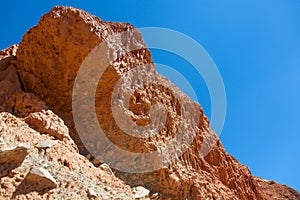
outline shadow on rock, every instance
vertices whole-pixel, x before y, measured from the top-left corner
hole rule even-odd
[[[27,194],[31,192],[37,192],[41,195],[42,195],[48,192],[48,191],[57,187],[57,183],[56,181],[50,173],[45,169],[40,167],[36,167],[31,170],[24,179],[22,183],[19,186],[13,195],[13,199],[14,198],[19,195],[23,194]]]
[[[24,160],[27,155],[28,155],[28,149],[30,148],[25,145],[19,145],[17,146],[1,148],[0,151],[0,178],[9,175],[12,170],[20,166]]]

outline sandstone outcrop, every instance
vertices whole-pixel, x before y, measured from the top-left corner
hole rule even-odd
[[[16,71],[16,66],[14,63],[16,55],[17,49],[17,45],[14,45],[2,51],[1,50],[0,59],[0,86],[1,90],[0,91],[0,111],[3,112],[3,111],[13,113],[18,116],[22,117],[26,116],[30,113],[35,111],[39,111],[43,109],[48,109],[44,102],[31,93],[24,92],[21,87],[20,80],[19,82],[19,77]]]
[[[78,153],[78,148],[69,135],[69,131],[61,118],[47,108],[42,100],[31,93],[24,92],[21,86],[16,70],[12,70],[13,73],[7,73],[7,67],[14,68],[15,54],[11,49],[16,49],[17,45],[0,52],[0,56],[5,55],[5,58],[0,57],[0,60],[9,58],[9,62],[0,62],[6,66],[0,65],[1,70],[0,89],[1,110],[0,115],[0,199],[91,199],[89,189],[98,194],[94,199],[133,199],[133,190],[127,185],[126,185],[112,173],[108,173],[100,168],[96,168],[90,163],[88,159]],[[12,87],[1,87],[6,83]],[[19,95],[21,98],[17,100],[13,99]],[[18,109],[13,109],[17,105],[21,105]],[[33,105],[29,108],[23,105]],[[23,103],[26,98],[26,104]]]
[[[263,196],[267,199],[279,200],[284,199],[295,200],[299,200],[300,198],[300,193],[293,189],[282,184],[279,184],[273,181],[264,180],[264,179],[258,177],[254,177],[254,178],[257,182],[261,192],[262,192]]]
[[[2,148],[0,155],[1,160],[0,171],[0,199],[90,199],[88,191],[90,188],[98,194],[97,199],[110,199],[119,198],[122,196],[126,199],[133,199],[133,190],[112,174],[107,173],[99,168],[94,167],[87,159],[79,154],[77,148],[71,139],[61,141],[54,137],[46,134],[40,133],[31,128],[25,123],[23,119],[18,118],[9,113],[3,112],[0,115],[0,121],[1,127],[0,134],[1,138],[5,141],[5,145],[11,148]],[[41,149],[35,146],[41,142],[47,140],[52,141],[54,145],[45,149]]]
[[[150,52],[146,47],[139,32],[131,24],[106,22],[81,10],[68,7],[56,7],[42,17],[39,23],[25,34],[19,46],[13,46],[0,52],[0,136],[7,144],[29,143],[30,147],[25,158],[7,174],[0,179],[0,198],[29,198],[52,199],[57,198],[88,199],[130,199],[134,198],[175,199],[299,199],[299,193],[285,186],[263,180],[252,176],[250,170],[226,152],[217,136],[209,126],[209,122],[200,105],[192,101],[170,82],[155,71]],[[94,122],[98,122],[111,143],[124,151],[149,155],[153,152],[159,152],[171,146],[169,153],[180,152],[169,165],[159,165],[173,158],[167,156],[155,163],[145,157],[133,157],[145,159],[134,159],[115,153],[110,147],[104,148],[97,140],[97,127],[93,127]],[[74,84],[80,68],[96,47],[105,43],[105,55],[99,57],[82,78],[82,86]],[[116,117],[121,119],[124,126],[131,129],[130,121],[143,128],[132,131],[139,136],[148,136],[153,129],[159,132],[152,137],[134,137],[119,126]],[[132,81],[138,85],[129,98],[127,107],[124,93],[131,85],[115,89],[121,79]],[[89,78],[103,62],[105,68],[99,82]],[[96,91],[93,95],[87,88],[83,94],[72,94],[77,87],[87,87],[88,84],[94,84]],[[96,119],[89,112],[89,97],[95,95],[95,105]],[[153,125],[153,117],[160,117],[161,112],[166,115],[158,120],[165,123],[159,129]],[[28,178],[32,184],[37,180],[37,174],[44,174],[39,179],[45,184],[33,184],[27,189],[24,183]],[[74,125],[74,104],[80,115],[81,126]],[[106,158],[96,157],[94,150],[101,150],[100,154],[105,157],[113,157],[114,163],[105,164]],[[182,143],[171,143],[178,133],[181,129]],[[143,167],[150,169],[158,166],[157,168],[139,173],[133,173],[135,167],[139,170]],[[212,150],[206,155],[199,154],[204,146]],[[32,173],[32,169],[43,169],[43,173]],[[77,132],[85,132],[87,136],[84,140]],[[146,85],[144,80],[154,80],[157,81]],[[128,167],[121,168],[124,161],[128,161]],[[187,134],[191,135],[193,140],[185,139]],[[109,166],[117,167],[113,172]],[[79,102],[72,102],[75,96]],[[106,55],[111,61],[104,60]],[[136,73],[129,74],[136,69]],[[213,139],[217,143],[210,143]]]

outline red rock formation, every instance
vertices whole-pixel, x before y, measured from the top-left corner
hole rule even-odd
[[[134,191],[115,176],[112,172],[108,173],[108,169],[105,165],[97,168],[86,158],[79,154],[77,147],[69,135],[69,131],[61,118],[48,109],[44,102],[33,94],[24,92],[21,87],[14,63],[17,46],[12,47],[0,52],[0,99],[1,103],[0,122],[0,199],[110,199],[116,198],[123,199],[133,199]]]
[[[273,197],[291,199],[299,199],[299,193],[276,183],[272,184],[252,176],[249,170],[226,152],[217,137],[211,129],[201,107],[192,101],[167,80],[156,73],[149,50],[147,50],[139,32],[131,24],[106,22],[81,10],[68,7],[56,7],[47,14],[43,16],[37,26],[30,29],[24,36],[18,48],[14,47],[1,52],[0,56],[0,89],[1,111],[5,111],[24,118],[19,119],[7,113],[1,113],[0,118],[0,136],[5,138],[5,141],[26,142],[34,146],[47,139],[56,141],[55,145],[46,150],[42,149],[47,159],[36,151],[37,147],[32,148],[32,154],[35,161],[41,159],[46,167],[50,163],[54,163],[49,168],[57,179],[59,174],[63,177],[58,180],[58,187],[51,190],[60,191],[60,197],[69,197],[67,193],[75,190],[83,198],[97,198],[97,195],[112,195],[100,189],[106,185],[100,181],[106,180],[115,188],[119,185],[122,189],[114,196],[124,199],[132,197],[132,190],[113,175],[106,164],[99,168],[95,168],[83,157],[77,153],[77,146],[83,155],[88,154],[78,135],[73,121],[72,110],[72,92],[76,76],[80,67],[87,57],[96,46],[105,42],[107,48],[105,52],[114,59],[108,65],[96,86],[95,107],[97,118],[106,135],[114,145],[128,152],[145,153],[153,152],[167,147],[183,124],[183,145],[178,146],[174,145],[175,150],[183,151],[182,146],[188,146],[187,150],[168,166],[164,166],[153,171],[141,173],[130,173],[119,170],[114,171],[119,177],[131,186],[143,186],[150,190],[152,198],[169,199],[272,199]],[[149,138],[138,138],[127,134],[119,127],[114,114],[123,119],[127,123],[132,120],[139,126],[144,127],[151,124],[151,116],[157,116],[151,111],[151,107],[160,103],[159,109],[166,111],[165,125],[156,135]],[[146,79],[159,81],[148,85],[140,84],[131,95],[128,108],[119,106],[128,113],[122,116],[122,112],[113,113],[111,104],[114,89],[119,80],[124,78],[141,82]],[[0,189],[0,197],[7,197],[11,195],[47,198],[54,197],[52,192],[46,191],[42,194],[34,192],[34,188],[16,190],[21,172],[14,176],[5,178],[6,182]],[[92,127],[94,121],[93,116],[86,112],[89,106],[88,103],[77,107],[83,122],[82,127],[89,135],[83,143],[89,147],[97,145],[96,128]],[[71,180],[78,181],[82,174],[88,180],[93,182],[94,190],[87,190],[86,181],[81,182],[84,190],[80,192],[77,186],[72,185],[64,173],[73,175]],[[108,148],[100,154],[107,156],[111,154],[117,167],[125,159]],[[204,157],[198,154],[203,146],[211,147],[209,154]],[[138,166],[157,165],[146,159],[136,161]],[[98,65],[94,64],[83,77],[87,78],[96,70]],[[87,95],[81,94],[76,96],[80,101],[88,101],[85,96],[94,95],[87,90]],[[191,134],[194,138],[189,143],[184,134]],[[125,105],[124,95],[119,97],[120,105]],[[140,70],[138,74],[128,75],[129,71]],[[21,169],[26,171],[33,162],[29,159],[27,167]],[[94,61],[104,64],[106,60],[100,56],[100,60]],[[143,64],[150,64],[144,69],[137,68]],[[217,140],[216,145],[209,143],[211,139]],[[163,163],[172,157],[163,157]],[[67,128],[75,142],[69,137]],[[127,194],[121,195],[122,191],[126,190]],[[277,195],[276,187],[281,189]],[[94,164],[100,165],[95,159]],[[114,37],[118,32],[120,37]],[[11,188],[7,190],[1,189],[7,187]],[[63,170],[58,170],[61,165]],[[95,80],[86,79],[91,82]],[[97,181],[101,183],[99,187]],[[13,133],[17,129],[21,129]]]
[[[16,67],[14,63],[15,58],[17,49],[16,45],[11,46],[11,47],[1,51],[0,58],[0,89],[1,87],[0,94],[0,112],[4,112],[3,111],[15,113],[18,116],[22,117],[26,116],[30,113],[35,111],[39,111],[42,109],[48,109],[44,102],[40,101],[36,96],[31,93],[27,93],[22,90],[18,75],[16,72]]]
[[[94,167],[87,159],[79,154],[76,146],[72,140],[67,138],[61,141],[50,135],[37,132],[29,127],[24,121],[6,112],[0,113],[0,137],[4,142],[0,147],[0,151],[6,151],[16,144],[25,144],[29,146],[27,156],[25,160],[15,159],[16,156],[10,156],[6,157],[5,165],[1,162],[0,173],[0,199],[88,199],[90,189],[97,193],[97,199],[111,199],[114,197],[121,198],[122,195],[126,199],[132,199],[133,195],[131,188],[118,179],[112,174],[110,174],[99,168]],[[53,141],[54,145],[48,148],[41,149],[36,147],[38,143],[42,142],[47,140]],[[41,168],[43,173],[36,172],[35,168]],[[48,119],[49,121],[58,117],[54,114],[52,114],[52,118]],[[56,123],[54,120],[52,123]],[[0,154],[1,159],[2,153]]]
[[[49,13],[42,17],[38,25],[30,29],[28,33],[24,35],[17,54],[20,78],[26,91],[32,92],[45,101],[47,105],[62,117],[67,125],[72,128],[71,136],[77,143],[81,147],[82,153],[85,153],[83,146],[80,144],[80,140],[74,130],[71,112],[71,99],[73,84],[79,68],[81,64],[90,51],[103,40],[114,33],[134,29],[130,24],[103,22],[98,18],[87,13],[76,9],[60,7],[56,7]],[[126,66],[122,67],[126,69],[141,62],[151,62],[150,52],[146,49],[142,49],[124,57]],[[113,86],[118,77],[116,70],[111,67],[103,80],[103,85],[105,85],[105,95],[110,93]],[[144,45],[140,35],[136,39],[136,45]],[[103,123],[110,123],[104,113]]]

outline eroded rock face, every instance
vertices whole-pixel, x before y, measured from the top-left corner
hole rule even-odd
[[[153,171],[142,173],[126,173],[120,170],[113,171],[130,186],[141,186],[150,191],[150,198],[157,199],[268,199],[275,197],[264,191],[278,192],[273,187],[253,177],[247,167],[242,165],[234,158],[227,154],[217,136],[210,128],[201,106],[193,102],[166,79],[157,74],[150,55],[139,33],[131,24],[104,22],[98,18],[80,10],[68,7],[56,7],[42,17],[39,23],[25,34],[19,47],[15,46],[0,52],[0,109],[16,116],[4,112],[0,114],[0,135],[7,143],[28,142],[32,147],[28,157],[15,171],[13,176],[5,177],[1,183],[0,197],[39,197],[43,199],[54,198],[97,198],[101,199],[114,197],[128,200],[134,196],[132,189],[115,176],[108,166],[94,159],[93,163],[100,168],[95,168],[87,159],[77,153],[78,149],[85,155],[89,153],[81,141],[73,121],[72,110],[72,93],[78,70],[89,54],[96,46],[105,42],[107,48],[105,52],[112,59],[105,68],[100,80],[96,85],[95,102],[96,119],[88,112],[90,104],[80,104],[76,107],[83,123],[81,127],[88,132],[88,137],[84,144],[88,146],[97,146],[97,133],[89,130],[97,130],[93,126],[94,121],[99,122],[107,137],[115,145],[128,152],[147,153],[163,149],[176,135],[183,124],[183,133],[190,133],[193,137],[191,144],[183,138],[183,144],[189,147],[172,164]],[[51,172],[57,183],[57,187],[41,190],[41,188],[17,189],[32,167],[42,167]],[[166,118],[161,120],[164,124],[157,134],[148,138],[139,138],[127,134],[117,123],[115,117],[121,118],[126,126],[131,120],[140,127],[151,127],[152,116],[156,117],[163,109],[166,113]],[[112,113],[113,90],[120,79],[137,82],[138,86],[131,95],[127,108],[124,95],[117,96],[118,109],[123,112]],[[112,156],[117,164],[124,158],[105,148],[101,153]],[[287,192],[287,188],[281,187],[287,199],[299,198],[298,192]],[[212,147],[211,151],[204,157],[198,154],[203,146]],[[41,141],[54,140],[53,144],[46,148],[38,147]],[[78,99],[84,102],[91,93],[88,89],[86,94],[78,94]],[[136,166],[151,165],[147,160],[137,160]],[[82,77],[87,78],[97,69],[97,65],[91,65],[92,70]],[[108,185],[118,191],[113,194],[104,188]],[[142,65],[146,67],[133,74],[128,74]],[[142,84],[144,80],[158,80],[151,84]],[[121,94],[131,86],[118,88]],[[159,104],[157,112],[152,112],[151,107]],[[104,55],[96,62],[106,63]],[[216,139],[216,144],[210,143],[211,139]],[[140,134],[149,134],[146,130]],[[182,150],[180,145],[175,150]],[[76,185],[80,179],[80,187]],[[38,194],[34,191],[44,191]],[[87,79],[90,83],[95,80]],[[70,138],[69,133],[75,142]]]
[[[77,148],[71,139],[58,140],[54,137],[47,134],[40,133],[31,128],[21,119],[16,117],[9,113],[3,112],[0,115],[0,135],[6,146],[0,148],[0,173],[0,199],[90,199],[88,191],[90,188],[98,194],[97,199],[105,199],[119,198],[123,195],[125,199],[133,199],[133,190],[112,174],[109,174],[100,168],[95,167],[84,157],[79,154]],[[42,149],[38,147],[39,143],[49,140],[53,145]]]
[[[125,108],[130,113],[129,115],[138,125],[143,126],[149,124],[149,108],[159,102],[167,112],[166,125],[154,138],[146,139],[133,137],[125,133],[118,126],[114,119],[111,106],[112,96],[113,91],[119,79],[126,76],[126,72],[142,64],[152,63],[149,51],[141,48],[139,51],[127,52],[130,46],[145,46],[139,33],[135,33],[133,37],[126,36],[122,41],[111,37],[115,34],[134,29],[131,25],[119,23],[107,23],[82,11],[70,8],[56,7],[48,14],[42,17],[38,25],[30,30],[24,37],[17,53],[17,64],[21,79],[26,91],[32,92],[45,101],[48,106],[63,117],[65,121],[69,122],[69,126],[73,127],[71,115],[71,94],[74,81],[80,66],[88,54],[99,44],[105,40],[113,54],[118,51],[118,56],[107,68],[101,78],[97,88],[95,105],[98,119],[108,138],[115,144],[130,152],[144,153],[157,150],[162,146],[167,146],[169,141],[175,137],[181,122],[182,112],[191,113],[199,112],[199,119],[190,119],[189,123],[194,125],[187,128],[184,132],[191,132],[195,138],[188,151],[173,164],[153,172],[133,175],[128,173],[118,172],[119,176],[131,185],[143,185],[161,194],[161,197],[166,198],[180,199],[189,198],[193,199],[210,198],[236,199],[240,198],[249,199],[258,199],[262,198],[248,169],[241,165],[237,161],[227,154],[219,141],[212,152],[204,159],[198,154],[204,138],[214,134],[209,127],[207,119],[203,114],[202,108],[198,105],[194,105],[187,97],[179,100],[177,96],[184,96],[175,86],[168,84],[168,88],[161,84],[142,85],[138,86],[130,100],[129,108]],[[93,132],[88,132],[89,138],[86,145],[97,145],[97,135],[93,136]],[[94,119],[83,109],[81,113],[83,121],[89,122]],[[183,111],[179,108],[187,102],[193,105]],[[154,73],[150,74],[165,83],[169,81]],[[153,70],[155,66],[151,65],[146,70],[144,79],[148,79],[147,72]],[[113,153],[114,160],[123,160],[123,156]],[[72,128],[73,138],[77,138],[76,131]],[[130,77],[129,82],[140,77]],[[137,161],[136,166],[145,164]],[[107,154],[111,153],[109,148]]]
[[[279,184],[273,181],[264,180],[264,179],[258,177],[254,177],[254,178],[257,182],[259,187],[263,194],[263,196],[267,199],[279,200],[284,199],[295,200],[299,200],[300,198],[300,193],[293,189],[288,187],[285,185]]]
[[[135,29],[131,24],[104,22],[98,18],[83,11],[67,7],[56,7],[50,12],[42,17],[38,25],[30,29],[28,33],[24,35],[23,39],[19,47],[17,55],[18,71],[22,82],[26,91],[34,92],[34,94],[43,99],[46,103],[53,111],[61,116],[70,129],[72,137],[80,147],[81,152],[85,155],[84,146],[80,144],[80,140],[75,132],[72,118],[71,105],[71,98],[74,81],[80,66],[88,54],[104,39],[115,33]],[[150,54],[148,50],[144,48],[123,57],[125,63],[123,67],[118,66],[118,70],[126,71],[131,67],[137,64],[151,61]],[[101,99],[105,98],[110,100],[109,94],[115,82],[119,77],[116,67],[110,66],[103,80],[106,88],[102,91]],[[140,35],[137,35],[135,43],[138,45],[144,45]],[[123,44],[115,45],[114,50],[123,51]]]
[[[133,199],[133,191],[112,173],[107,173],[107,169],[96,168],[90,163],[88,159],[80,155],[77,147],[69,135],[68,129],[64,124],[63,120],[50,110],[42,100],[31,93],[27,93],[23,91],[15,69],[14,58],[16,46],[12,47],[0,52],[0,60],[4,54],[6,58],[10,58],[8,62],[0,62],[0,73],[1,75],[0,84],[4,82],[9,83],[9,87],[1,85],[0,96],[1,103],[0,122],[0,199],[91,199],[88,190],[93,190],[98,196],[92,199],[109,199],[118,198]],[[11,67],[11,72],[7,74],[7,69]],[[25,97],[30,97],[24,104]],[[33,105],[28,107],[22,105]],[[19,95],[19,99],[14,98]]]
[[[32,128],[41,133],[47,134],[54,137],[60,139],[58,140],[62,140],[69,137],[69,132],[68,128],[64,124],[63,120],[56,115],[50,110],[45,111],[45,110],[40,111],[42,112],[37,112],[31,113],[26,117],[24,119],[25,122]]]
[[[17,44],[10,47],[0,52],[0,112],[10,112],[16,114],[17,116],[24,117],[30,113],[36,111],[40,111],[47,108],[46,104],[33,94],[32,93],[24,92],[21,88],[21,86],[18,75],[16,71],[16,66],[14,63],[16,57],[16,53],[18,48]]]

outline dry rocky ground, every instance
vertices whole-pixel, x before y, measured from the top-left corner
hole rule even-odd
[[[250,170],[226,152],[216,135],[210,128],[201,106],[193,102],[166,79],[156,73],[150,74],[165,84],[140,85],[130,99],[127,115],[140,126],[146,126],[149,122],[150,107],[158,103],[167,111],[166,126],[160,130],[158,135],[148,138],[138,138],[125,134],[117,125],[111,110],[111,100],[114,88],[119,79],[126,76],[127,72],[142,64],[149,64],[149,71],[155,71],[150,52],[146,47],[139,32],[131,25],[127,23],[104,22],[100,19],[83,11],[69,7],[55,7],[40,19],[39,23],[25,34],[20,44],[12,46],[0,52],[0,199],[197,199],[262,199],[295,200],[300,199],[300,194],[287,186],[252,176]],[[91,132],[84,146],[75,127],[72,112],[72,91],[77,73],[82,63],[92,50],[103,41],[106,41],[113,59],[101,77],[96,89],[95,108],[97,119],[110,140],[116,145],[128,151],[145,153],[157,150],[167,145],[177,133],[182,115],[187,116],[185,133],[191,133],[194,138],[191,142],[182,141],[189,148],[168,166],[153,171],[141,173],[131,173],[113,169],[90,155],[89,148],[98,137]],[[84,130],[90,130],[90,122],[94,120],[86,112],[85,105],[78,108],[84,122]],[[205,157],[198,154],[204,146],[213,148]],[[126,32],[125,36],[115,39],[114,34]],[[126,159],[114,154],[115,161]],[[199,117],[195,119],[188,113],[198,113]],[[182,104],[189,105],[183,110],[179,109]],[[136,164],[149,165],[146,161],[141,161]],[[211,139],[215,139],[216,143],[210,143]],[[112,153],[108,150],[104,154]],[[147,74],[144,78],[149,78]]]

